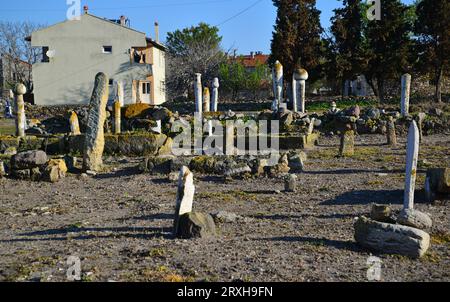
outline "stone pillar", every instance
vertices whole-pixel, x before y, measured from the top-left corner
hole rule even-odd
[[[417,117],[417,124],[419,131],[419,136],[421,142],[423,138],[423,121],[425,120],[426,116],[426,114],[422,112],[420,112]]]
[[[114,133],[116,134],[120,134],[121,132],[121,104],[119,100],[118,100],[114,102]]]
[[[117,84],[117,92],[118,100],[120,104],[121,107],[124,107],[124,90],[122,81],[118,81]]]
[[[306,109],[305,105],[306,97],[306,80],[308,79],[309,75],[307,71],[305,69],[301,68],[297,68],[294,73],[294,77],[296,82],[298,82],[299,89],[298,100],[297,104],[298,108],[297,111],[303,113],[305,113]]]
[[[310,123],[308,127],[308,133],[306,134],[310,135],[312,134],[314,129],[314,125],[316,121],[316,118],[311,118]]]
[[[285,179],[285,191],[288,192],[296,192],[296,188],[297,184],[296,185],[297,180],[297,176],[294,174],[289,174]]]
[[[408,136],[407,144],[406,161],[405,182],[404,203],[404,209],[408,209],[413,210],[414,206],[414,196],[415,186],[417,171],[417,166],[419,150],[419,131],[415,121],[412,121],[409,129]]]
[[[339,155],[343,157],[350,157],[354,155],[354,131],[352,130],[349,130],[345,131],[341,134],[340,145]]]
[[[298,87],[296,78],[296,74],[294,72],[292,83],[292,96],[293,112],[298,112]]]
[[[209,112],[210,110],[210,92],[208,87],[205,87],[203,91],[203,112]]]
[[[15,87],[16,102],[15,106],[16,126],[16,136],[21,137],[25,137],[26,118],[25,113],[25,105],[23,96],[27,91],[27,90],[24,84],[18,83]]]
[[[219,89],[220,83],[219,85],[219,80],[218,78],[214,78],[212,85],[213,89],[212,92],[212,96],[211,111],[213,112],[217,112],[218,110],[218,103]]]
[[[235,137],[234,132],[235,128],[234,125],[234,121],[226,121],[225,138],[225,154],[229,156],[234,155],[235,153]]]
[[[106,108],[109,95],[108,78],[104,73],[97,73],[95,80],[94,88],[90,102],[90,108],[88,116],[88,121],[84,147],[83,164],[83,171],[101,171],[103,163],[102,158],[104,147],[104,126],[106,118]]]
[[[391,115],[388,119],[387,124],[387,144],[390,146],[395,146],[397,145],[397,141],[395,125],[395,121],[393,117]]]
[[[182,215],[188,213],[192,212],[192,208],[195,191],[194,178],[192,172],[186,167],[184,165],[181,169],[179,174],[178,185],[175,214],[173,234],[176,235],[178,231],[179,219]]]
[[[196,73],[196,81],[194,86],[195,98],[195,112],[200,113],[200,117],[202,114],[203,109],[202,104],[202,88],[201,75],[200,73]]]
[[[275,91],[275,98],[271,108],[274,110],[278,110],[283,97],[283,67],[281,63],[277,60],[274,66],[273,79]]]
[[[70,118],[70,121],[71,135],[77,136],[75,135],[80,135],[81,133],[79,125],[79,120],[77,115],[75,111],[72,111]]]
[[[410,91],[411,85],[411,75],[409,74],[405,74],[402,76],[401,83],[401,113],[402,117],[408,116],[409,114]]]

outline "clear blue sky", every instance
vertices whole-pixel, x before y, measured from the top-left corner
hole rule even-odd
[[[237,48],[239,53],[244,54],[254,51],[262,51],[266,53],[270,52],[270,44],[274,22],[276,17],[276,10],[271,0],[138,0],[81,0],[82,5],[88,5],[92,14],[112,19],[117,18],[123,14],[130,18],[132,27],[154,37],[154,30],[153,25],[156,20],[160,23],[161,39],[164,40],[167,32],[204,22],[214,25],[220,24],[220,33],[223,37],[223,45],[224,49]],[[26,20],[50,25],[64,20],[68,6],[65,0],[15,0],[13,1],[1,1],[0,20],[9,21]],[[322,24],[326,29],[330,24],[329,18],[333,15],[332,10],[340,6],[341,1],[335,0],[317,0],[317,8],[322,11]],[[414,0],[401,0],[407,4],[411,4]]]

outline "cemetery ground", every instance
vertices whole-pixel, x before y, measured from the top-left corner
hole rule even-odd
[[[315,149],[309,151],[305,172],[298,174],[297,193],[284,193],[284,180],[264,178],[226,181],[218,177],[195,174],[194,210],[206,213],[224,211],[235,214],[218,223],[219,233],[217,237],[188,240],[174,239],[171,234],[177,186],[164,175],[152,175],[138,172],[136,167],[143,158],[105,157],[107,172],[85,178],[70,174],[58,183],[36,182],[0,179],[0,281],[66,281],[67,260],[69,256],[81,257],[82,281],[313,281],[367,281],[367,259],[372,254],[355,243],[353,225],[355,217],[369,214],[371,203],[388,204],[400,211],[403,200],[406,137],[401,136],[397,147],[385,146],[385,135],[361,135],[356,138],[355,156],[351,158],[338,158],[339,136],[323,136]],[[423,258],[417,259],[394,255],[376,254],[382,261],[382,281],[450,281],[450,234],[448,201],[438,200],[433,203],[425,203],[422,193],[427,166],[450,166],[450,136],[438,135],[425,136],[420,148],[420,157],[416,193],[416,209],[431,215],[433,220],[431,247]]]

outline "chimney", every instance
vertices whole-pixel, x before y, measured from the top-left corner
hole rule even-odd
[[[159,42],[159,23],[157,22],[155,22],[155,40],[158,44]]]
[[[122,26],[126,26],[126,17],[122,15],[121,17],[120,15],[120,25]]]
[[[255,57],[255,53],[254,52],[250,52],[250,55],[253,60]]]
[[[85,14],[88,14],[89,9],[87,5],[86,4],[83,8]]]

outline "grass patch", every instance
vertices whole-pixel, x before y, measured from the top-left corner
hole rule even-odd
[[[0,136],[3,135],[15,135],[15,123],[14,119],[0,119]]]
[[[361,107],[368,107],[377,106],[378,102],[377,101],[372,99],[358,98],[347,98],[349,99],[345,99],[335,100],[336,104],[338,108],[342,109],[353,106],[358,105]],[[315,111],[319,112],[322,111],[328,111],[331,107],[331,101],[319,101],[317,102],[310,102],[306,104],[306,109],[310,112]]]
[[[237,191],[215,192],[205,192],[197,194],[196,197],[202,199],[208,199],[219,200],[223,202],[249,201],[258,201],[258,196],[257,198],[256,194],[250,193],[244,191],[240,191],[236,190]]]
[[[449,245],[450,243],[450,233],[442,231],[434,233],[431,234],[431,242],[432,244],[443,245]]]

